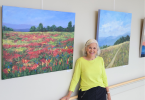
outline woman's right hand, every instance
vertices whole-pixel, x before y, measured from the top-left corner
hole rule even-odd
[[[63,100],[69,100],[70,96],[68,95],[67,95],[62,98],[60,99]]]
[[[72,91],[69,91],[67,95],[60,99],[63,100],[69,100],[70,97],[72,93]]]

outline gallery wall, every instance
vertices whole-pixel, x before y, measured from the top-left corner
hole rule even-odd
[[[69,85],[73,74],[73,70],[74,69],[75,61],[81,56],[81,50],[83,47],[86,41],[91,38],[95,38],[95,36],[97,25],[97,17],[98,9],[110,10],[114,10],[116,11],[132,13],[132,21],[131,28],[129,58],[129,64],[127,65],[114,68],[106,69],[108,80],[109,85],[117,84],[118,83],[133,79],[144,76],[145,74],[145,58],[140,58],[139,56],[140,36],[141,32],[142,20],[144,18],[145,12],[145,6],[144,0],[114,0],[100,0],[43,0],[43,4],[42,5],[42,0],[0,0],[0,24],[2,20],[1,16],[2,12],[2,5],[21,7],[30,8],[50,10],[59,11],[73,12],[76,14],[75,19],[75,28],[74,41],[74,45],[73,69],[67,70],[48,73],[34,75],[22,77],[3,80],[0,80],[0,100],[58,100],[68,92]],[[72,96],[77,94],[78,86],[77,86],[75,91],[72,95]],[[0,25],[0,33],[2,34],[1,30],[2,28],[1,23]],[[1,67],[0,69],[0,78],[1,76]],[[2,40],[2,36],[0,36],[1,38]],[[0,43],[2,44],[1,40]],[[1,64],[1,59],[0,62]]]

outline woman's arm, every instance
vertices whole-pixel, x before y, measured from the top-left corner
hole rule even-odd
[[[69,100],[70,96],[71,96],[72,92],[74,92],[76,86],[80,78],[81,74],[81,69],[80,62],[81,61],[77,60],[75,66],[74,72],[70,85],[68,94],[62,98],[60,99],[63,100]]]
[[[110,94],[109,87],[106,87],[107,95],[107,100],[111,100],[111,95]]]
[[[109,88],[107,86],[106,89],[107,93],[111,93],[109,91]]]
[[[104,64],[104,60],[102,61],[103,71],[103,76],[102,77],[105,88],[106,86],[107,96],[107,100],[111,100],[111,96],[109,90],[108,84],[107,77]]]

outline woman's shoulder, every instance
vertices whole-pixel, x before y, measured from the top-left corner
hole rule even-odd
[[[78,61],[82,61],[83,59],[83,57],[80,57],[76,60]]]
[[[102,57],[100,56],[96,56],[100,59],[102,59]]]
[[[75,63],[76,65],[80,65],[84,62],[83,61],[82,57],[81,57],[77,59]]]
[[[96,59],[103,60],[103,57],[99,56],[97,56]]]
[[[85,61],[84,57],[80,57],[75,61],[78,63],[84,63],[86,60]]]

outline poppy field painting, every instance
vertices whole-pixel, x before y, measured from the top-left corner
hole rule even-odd
[[[26,8],[7,6],[2,6],[2,79],[6,79],[25,76],[43,73],[45,73],[63,70],[72,69],[73,63],[73,53],[74,37],[75,17],[75,13],[69,12],[54,11]]]
[[[104,61],[105,68],[111,68],[126,65],[128,65],[129,61],[129,51],[130,41],[131,27],[131,23],[132,15],[131,13],[121,12],[105,10],[101,10],[101,8],[98,12],[98,21],[97,30],[96,39],[98,42],[99,46],[101,50],[101,52],[100,56],[103,57]]]

